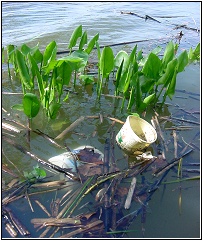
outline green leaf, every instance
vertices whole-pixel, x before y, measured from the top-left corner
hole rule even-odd
[[[143,58],[142,53],[142,49],[138,52],[137,57],[137,61],[139,61]]]
[[[132,115],[138,117],[139,117],[141,116],[137,113],[129,113]]]
[[[100,50],[99,44],[96,40],[96,44],[95,42],[98,54],[98,59],[100,60],[101,55]]]
[[[164,50],[164,55],[162,61],[163,67],[164,69],[168,66],[166,65],[175,58],[174,50],[174,46],[172,41],[170,41],[167,45],[165,51]]]
[[[88,44],[88,46],[86,50],[85,48],[85,52],[89,54],[90,54],[90,53],[94,47],[94,46],[98,40],[99,38],[99,33],[97,34],[92,38]]]
[[[128,68],[129,61],[129,57],[127,53],[124,51],[122,50],[118,52],[114,60],[114,67],[119,68],[123,60],[124,60],[123,68],[123,72],[126,68]]]
[[[130,110],[131,110],[132,105],[133,106],[135,99],[135,91],[133,87],[131,89],[129,101],[127,109]]]
[[[26,55],[25,56],[32,50],[25,44],[24,43],[21,47],[21,50],[22,54]]]
[[[35,117],[38,113],[40,109],[40,103],[36,95],[31,93],[26,93],[23,98],[23,103],[24,113],[30,118],[31,118]]]
[[[177,72],[176,69],[173,75],[172,79],[165,93],[167,95],[168,95],[171,100],[172,100],[172,97],[175,93],[176,79]]]
[[[7,53],[8,59],[11,64],[15,65],[16,58],[15,57],[15,49],[14,45],[7,45]]]
[[[200,44],[199,42],[194,51],[195,58],[198,60],[200,59]]]
[[[140,79],[140,83],[141,89],[143,93],[147,93],[151,91],[152,90],[155,83],[155,80],[147,77],[144,75],[142,75],[138,78]]]
[[[43,60],[43,55],[39,50],[38,48],[34,53],[33,55],[32,55],[35,60],[37,64],[42,62]]]
[[[4,47],[2,47],[2,63],[4,63],[4,57],[3,50],[4,52]]]
[[[31,85],[30,83],[31,79],[28,71],[28,67],[26,65],[24,57],[21,52],[17,49],[16,50],[16,55],[17,63],[20,75],[21,80],[23,84],[24,84],[26,88],[30,90],[31,89]]]
[[[82,51],[83,50],[83,46],[86,44],[87,44],[87,31],[85,30],[81,38],[79,46],[79,50]]]
[[[178,63],[177,59],[174,59],[168,63],[165,73],[158,81],[156,84],[159,85],[164,84],[162,85],[167,86],[172,79],[174,73]]]
[[[104,47],[104,48],[101,55],[100,62],[100,67],[103,78],[107,78],[111,72],[113,68],[114,64],[114,57],[112,49],[109,47]]]
[[[133,65],[134,59],[136,62],[136,54],[137,48],[137,44],[136,44],[131,53],[129,59],[129,60]]]
[[[124,62],[124,59],[123,59],[120,66],[119,66],[116,76],[116,83],[115,92],[115,96],[119,95],[118,94],[118,90],[119,84],[121,77],[122,70]]]
[[[124,93],[126,93],[130,84],[131,74],[131,69],[132,65],[130,64],[129,68],[128,68],[126,80],[125,79]]]
[[[125,84],[127,76],[127,71],[125,71],[122,75],[119,81],[118,88],[119,91],[122,92],[124,91]]]
[[[49,110],[48,114],[51,119],[55,119],[57,115],[57,113],[61,106],[61,104],[57,103],[52,103],[49,108]]]
[[[140,111],[144,111],[146,108],[155,97],[155,93],[152,94],[146,97],[140,105],[141,106],[137,109]]]
[[[72,68],[70,64],[67,62],[63,62],[61,66],[59,68],[59,75],[63,80],[63,85],[68,85],[71,79]]]
[[[79,78],[83,80],[86,86],[87,85],[91,83],[94,82],[94,76],[92,75],[80,75]]]
[[[44,97],[44,89],[43,80],[41,75],[38,69],[35,70],[35,71],[37,79],[38,87],[39,87],[40,97],[41,101]]]
[[[72,55],[73,53],[69,56],[68,56],[58,59],[58,61],[65,61],[74,62],[78,62],[82,61],[82,58]]]
[[[17,105],[13,105],[11,108],[16,110],[23,111],[24,109],[22,104],[15,104]]]
[[[50,62],[54,60],[55,60],[55,59],[57,52],[57,46],[55,41],[52,41],[46,48],[46,49],[43,56],[43,66],[45,66]]]
[[[70,41],[68,48],[71,49],[75,46],[78,38],[82,36],[82,25],[81,25],[77,27],[74,31],[71,36]]]
[[[83,59],[79,62],[75,63],[71,63],[72,68],[77,71],[81,72],[85,67],[87,64],[88,59],[89,55],[86,52],[78,50],[76,51],[75,51],[71,54],[73,57],[77,57]]]
[[[139,109],[139,107],[141,103],[141,94],[142,96],[141,91],[139,79],[138,73],[135,74],[136,80],[136,109]]]
[[[178,61],[178,72],[182,72],[187,64],[188,64],[188,55],[186,50],[184,51],[177,57]]]
[[[142,70],[142,71],[146,76],[151,78],[156,79],[159,77],[159,73],[161,69],[161,61],[155,54],[151,52],[149,55],[147,60]]]

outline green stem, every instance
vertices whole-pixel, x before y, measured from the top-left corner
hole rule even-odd
[[[101,79],[99,91],[98,98],[100,101],[101,89],[102,91],[103,78],[103,74]]]
[[[123,110],[124,105],[126,96],[124,95],[122,102],[121,111]]]
[[[74,88],[75,90],[76,80],[76,70],[75,70],[74,83]]]

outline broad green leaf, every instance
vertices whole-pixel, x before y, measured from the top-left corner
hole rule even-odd
[[[187,64],[188,64],[188,55],[186,50],[184,51],[177,57],[178,61],[178,72],[182,72]]]
[[[73,57],[77,57],[82,59],[81,61],[76,63],[76,62],[74,63],[70,62],[71,65],[73,69],[79,72],[83,71],[83,70],[87,64],[88,59],[89,55],[86,52],[78,50],[76,51],[75,51],[71,54]]]
[[[164,55],[162,61],[162,62],[164,69],[168,66],[166,65],[175,58],[174,50],[174,46],[172,41],[170,41],[167,45],[165,51],[164,50]]]
[[[79,50],[82,51],[83,50],[83,46],[86,44],[87,44],[87,31],[85,30],[81,38],[79,46]]]
[[[43,66],[45,66],[50,62],[54,60],[55,60],[55,59],[57,52],[57,46],[55,41],[52,41],[46,48],[46,49],[43,56]]]
[[[40,103],[36,95],[31,93],[26,93],[23,98],[23,103],[24,113],[30,118],[31,118],[35,117],[38,113],[40,109]]]
[[[24,109],[22,104],[15,104],[17,105],[13,105],[11,108],[16,110],[23,111]]]
[[[31,78],[28,71],[28,67],[26,65],[24,57],[21,52],[17,49],[16,50],[16,55],[17,63],[20,75],[21,80],[23,84],[24,84],[26,88],[30,90],[31,88],[31,83],[30,85]]]
[[[156,84],[159,85],[164,84],[162,85],[167,86],[172,79],[174,73],[178,63],[177,59],[174,59],[168,63],[165,73],[158,81]]]
[[[59,75],[63,80],[63,85],[68,85],[71,79],[72,68],[70,64],[67,62],[63,62],[61,66],[59,68]]]
[[[92,75],[80,75],[79,78],[80,78],[84,81],[85,85],[87,85],[93,82],[94,82],[94,76]]]
[[[172,79],[167,89],[165,94],[168,95],[171,100],[172,100],[172,97],[175,93],[176,79],[177,71],[176,69],[173,75]]]
[[[99,38],[99,33],[97,34],[92,38],[88,44],[88,46],[86,50],[85,48],[85,52],[89,54],[90,54],[90,53],[94,47],[94,46],[98,40]]]
[[[107,78],[111,72],[113,68],[114,64],[114,57],[112,49],[109,47],[104,47],[104,48],[101,55],[100,62],[100,68],[103,78]]]
[[[140,111],[144,111],[146,108],[155,97],[155,93],[152,94],[146,97],[140,105],[141,106],[137,109]]]
[[[123,72],[128,66],[129,62],[129,57],[127,53],[125,51],[121,50],[122,51],[119,51],[114,59],[114,67],[119,68],[123,60],[124,60],[123,68]]]
[[[161,52],[162,48],[163,47],[157,46],[156,48],[151,51],[153,53],[157,55],[157,54]]]
[[[152,90],[155,83],[155,80],[147,77],[145,75],[141,75],[139,78],[140,82],[141,90],[143,93],[147,93],[151,91]]]
[[[49,108],[49,110],[48,114],[50,118],[51,119],[55,119],[57,115],[57,113],[61,106],[61,104],[57,103],[52,103]]]
[[[35,60],[37,64],[42,62],[43,60],[43,55],[39,50],[38,48],[34,53],[33,55],[32,55]]]
[[[87,61],[89,56],[88,53],[87,53],[83,51],[77,50],[78,51],[74,51],[71,55],[71,56],[77,58],[75,57],[80,58],[83,59],[81,60]]]
[[[71,49],[75,46],[78,38],[82,36],[82,25],[81,25],[77,27],[74,31],[71,36],[70,41],[68,48]]]
[[[146,62],[142,70],[142,71],[146,76],[151,78],[156,79],[159,77],[159,73],[161,69],[161,61],[158,57],[158,56],[153,53],[150,53]]]
[[[21,50],[22,54],[26,55],[25,56],[32,50],[25,44],[24,43],[21,47]]]

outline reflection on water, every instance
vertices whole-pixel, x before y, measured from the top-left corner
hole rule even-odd
[[[174,31],[172,23],[187,24],[191,27],[195,28],[194,18],[199,29],[199,3],[144,3],[136,2],[114,3],[110,2],[106,3],[95,2],[91,3],[56,3],[20,2],[16,3],[2,3],[2,33],[3,45],[12,44],[20,44],[45,31],[45,34],[29,44],[33,45],[40,41],[39,49],[44,49],[47,44],[54,39],[59,46],[59,50],[65,49],[73,29],[81,23],[91,37],[100,32],[100,45],[150,38],[165,38],[178,33],[179,29]],[[199,237],[199,219],[200,215],[199,210],[200,202],[199,189],[200,185],[199,181],[186,181],[179,184],[162,184],[152,197],[146,208],[146,222],[142,225],[140,215],[129,228],[139,231],[127,234],[130,237],[142,237],[142,226],[145,229],[145,237]],[[79,81],[75,90],[79,95],[70,94],[68,99],[60,110],[57,119],[48,121],[43,110],[33,119],[32,128],[40,130],[54,138],[73,122],[81,116],[95,115],[99,113],[108,114],[125,122],[127,111],[120,112],[122,100],[102,96],[99,103],[96,99],[95,86],[91,84],[85,87]],[[200,108],[200,69],[198,65],[191,65],[178,75],[176,89],[185,91],[176,91],[172,102],[169,98],[161,111],[156,109],[161,116],[173,116],[199,122],[200,118],[199,112]],[[112,122],[106,117],[101,124],[99,119],[91,119],[81,122],[73,133],[68,133],[64,139],[59,142],[62,146],[65,142],[69,148],[73,149],[82,145],[91,145],[103,152],[105,140],[109,135],[107,131]],[[31,212],[28,202],[24,198],[9,204],[9,206],[21,220],[26,219],[26,226],[30,231],[32,237],[38,237],[41,232],[37,233],[30,221],[32,218],[47,217],[45,213],[35,204],[34,200],[39,199],[49,210],[51,200],[64,195],[65,190],[47,193],[41,196],[37,195],[31,198],[35,212]],[[177,131],[178,141],[178,153],[192,140],[194,151],[183,160],[184,165],[195,162],[200,163],[200,126],[187,123],[193,130]],[[43,138],[31,132],[31,151],[45,159],[61,154],[64,151],[52,145]],[[31,171],[36,162],[3,141],[2,147],[7,157],[22,171]],[[22,112],[11,111],[10,106],[22,102],[22,96],[12,95],[2,95],[2,105],[9,113],[2,112],[2,116],[19,121],[25,125],[27,120]],[[161,122],[161,125],[168,150],[166,157],[169,162],[173,158],[174,150],[172,130],[164,129],[182,124],[177,122]],[[8,78],[5,67],[2,77],[2,87],[4,92],[21,92],[21,85],[12,72],[12,82]],[[184,48],[188,49],[191,44],[195,47],[199,40],[199,34],[195,31],[182,29],[185,34],[179,46],[180,50]],[[151,41],[137,44],[139,49],[143,48],[143,52],[147,53],[159,44],[165,48],[165,40],[160,41]],[[143,16],[147,14],[160,20],[161,24],[128,15],[121,15],[119,10],[135,12]],[[123,157],[122,151],[115,144],[115,159],[119,159],[116,165],[121,169],[127,168],[127,159]],[[104,90],[104,94],[114,94],[114,80],[111,78]],[[135,44],[113,47],[114,54],[122,49],[130,53],[134,45]],[[26,148],[25,130],[14,140]],[[152,178],[151,169],[137,179],[140,184],[143,176],[151,182],[156,180]],[[179,187],[182,187],[182,214],[179,216]],[[149,123],[154,113],[153,109],[148,109],[145,118]],[[176,180],[176,174],[171,170],[165,180],[170,181]],[[140,207],[140,203],[133,201],[130,212],[135,210]],[[116,123],[113,129],[116,135],[121,128],[121,124]],[[157,148],[153,145],[148,149],[157,156]],[[11,176],[3,174],[3,178],[6,183],[10,182]],[[186,17],[170,18],[159,18],[159,16],[180,16]],[[9,237],[3,226],[3,237]],[[124,209],[122,214],[127,215],[130,211]],[[53,179],[60,179],[61,175],[54,175]],[[87,201],[94,201],[92,196],[88,196]],[[129,182],[123,183],[122,187],[129,186]],[[50,177],[53,173],[46,172]],[[92,55],[94,61],[97,55]],[[16,173],[15,167],[10,167]],[[79,209],[74,214],[80,214]],[[74,190],[79,186],[72,186]],[[6,162],[5,156],[1,159]],[[192,173],[188,176],[197,176]],[[59,232],[55,237],[61,236]],[[198,113],[189,114],[194,111]]]

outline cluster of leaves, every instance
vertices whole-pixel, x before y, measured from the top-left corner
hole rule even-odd
[[[98,42],[99,34],[95,35],[88,44],[86,50],[83,45],[87,44],[87,31],[82,32],[82,24],[73,31],[68,48],[70,51],[69,55],[56,60],[57,48],[56,42],[52,41],[46,48],[43,55],[39,50],[37,45],[30,49],[25,43],[21,47],[21,51],[12,45],[7,45],[8,67],[8,71],[10,76],[9,63],[14,66],[14,70],[20,75],[24,96],[23,101],[23,105],[14,105],[13,108],[20,110],[24,110],[24,112],[29,118],[36,117],[40,108],[40,103],[47,111],[48,118],[55,119],[58,111],[61,106],[61,97],[63,93],[63,86],[70,83],[72,74],[74,71],[74,89],[76,84],[77,74],[84,72],[85,68],[88,64],[89,55],[96,44],[98,57],[98,72],[97,91],[98,99],[100,99],[101,92],[104,79],[108,80],[110,73],[117,68],[115,90],[115,96],[122,94],[123,100],[121,109],[123,109],[126,97],[129,99],[127,109],[130,111],[135,104],[135,111],[144,111],[149,104],[155,105],[158,101],[162,93],[163,89],[166,89],[161,106],[163,105],[167,96],[171,99],[175,92],[176,78],[178,73],[183,71],[186,65],[200,59],[200,42],[197,46],[194,51],[191,47],[188,54],[186,50],[176,57],[178,45],[174,45],[172,41],[168,43],[164,52],[162,60],[158,56],[162,49],[160,45],[152,51],[147,56],[143,57],[141,49],[137,54],[137,44],[134,48],[130,55],[121,50],[115,57],[110,47],[104,47],[101,54]],[[94,76],[84,74],[79,77],[84,80],[86,85],[94,81]],[[72,52],[72,48],[75,47],[79,38],[81,39],[77,50]],[[40,102],[34,92],[37,86],[40,96]],[[64,101],[68,98],[68,94],[63,100]],[[36,78],[37,84],[34,83]]]
[[[126,98],[129,99],[127,108],[130,112],[132,106],[135,104],[136,111],[144,111],[149,104],[155,105],[162,93],[163,89],[166,89],[161,106],[163,105],[167,96],[172,100],[172,97],[175,93],[176,77],[178,73],[183,71],[186,66],[191,63],[200,59],[200,42],[194,51],[190,47],[189,55],[185,49],[178,57],[175,56],[178,46],[176,43],[175,47],[171,40],[167,45],[162,60],[158,56],[162,49],[160,46],[152,50],[150,54],[144,57],[143,58],[141,49],[137,54],[137,44],[129,56],[125,51],[120,50],[114,59],[112,50],[108,47],[103,50],[101,57],[100,64],[102,75],[103,77],[107,77],[112,69],[117,68],[115,92],[115,96],[122,92],[123,96],[122,109]],[[102,67],[103,65],[108,67]]]
[[[28,172],[24,171],[23,174],[24,172],[24,177],[27,179],[34,179],[38,178],[36,179],[41,179],[46,177],[46,173],[45,170],[41,169],[38,165],[38,164],[35,166],[34,166],[32,171],[30,172]]]
[[[14,109],[23,110],[26,115],[30,118],[35,117],[38,113],[40,108],[40,104],[46,109],[48,117],[54,120],[58,111],[61,106],[61,97],[63,93],[63,86],[69,85],[73,71],[75,72],[74,83],[74,88],[76,83],[76,76],[77,72],[82,72],[88,63],[88,57],[99,37],[99,33],[89,41],[87,48],[83,50],[84,45],[87,44],[87,34],[86,30],[82,35],[82,27],[80,24],[74,31],[71,37],[68,49],[70,49],[70,54],[67,56],[62,58],[56,59],[57,49],[56,41],[52,41],[46,48],[44,54],[41,53],[38,48],[38,43],[34,48],[30,48],[25,44],[22,45],[20,50],[13,45],[7,45],[8,67],[8,71],[10,76],[9,62],[14,66],[15,72],[19,74],[21,80],[24,96],[23,101],[23,105],[18,104],[13,106]],[[72,52],[72,48],[76,45],[77,39],[81,37],[79,46],[79,50]],[[39,102],[37,95],[35,95],[35,91],[38,87],[40,98]],[[63,100],[65,102],[68,98],[68,94]],[[85,81],[86,76],[82,74],[82,77]]]

